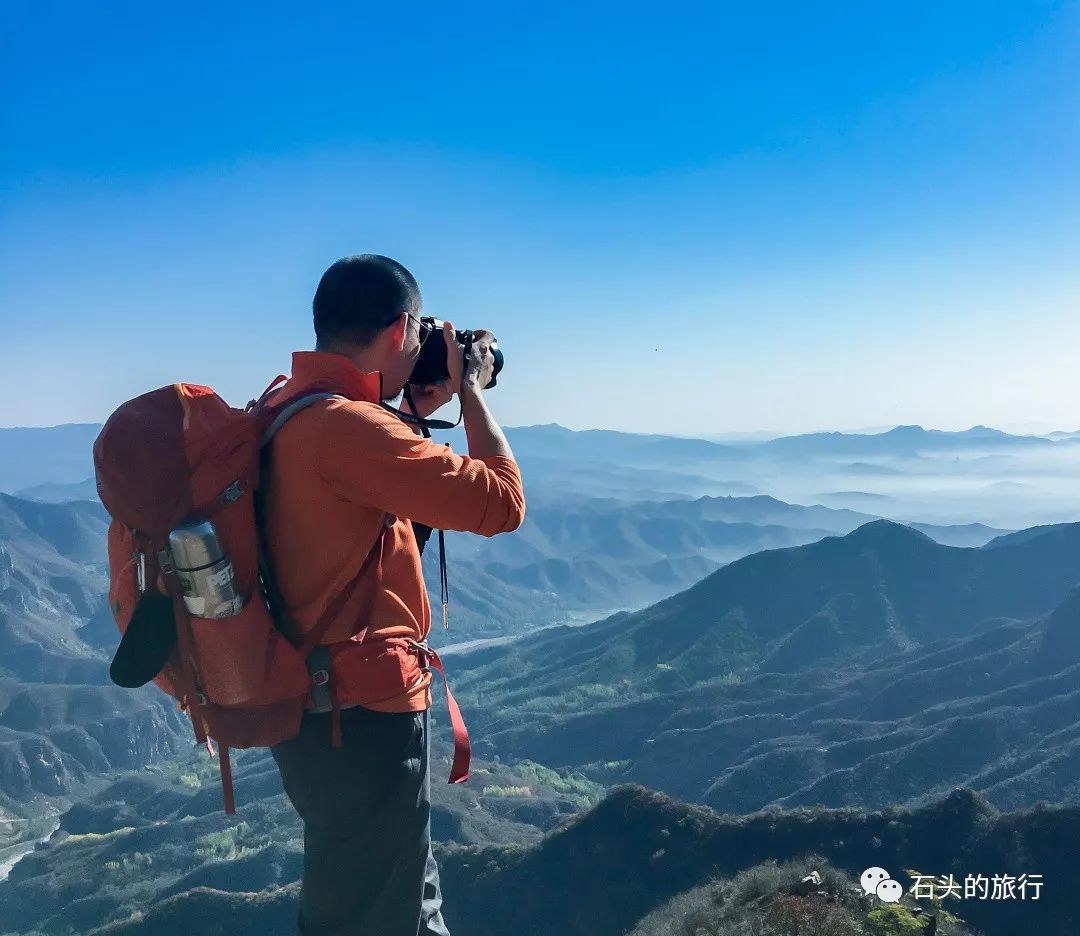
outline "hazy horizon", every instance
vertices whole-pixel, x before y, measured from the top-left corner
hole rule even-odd
[[[901,427],[917,427],[927,431],[962,432],[979,428],[995,429],[1011,435],[1045,437],[1058,433],[1071,434],[1080,433],[1080,429],[1034,423],[991,425],[979,423],[962,423],[946,426],[927,425],[911,422],[901,422],[884,426],[834,427],[825,426],[789,431],[766,429],[744,430],[717,430],[703,433],[667,432],[644,429],[612,429],[606,426],[575,426],[562,421],[543,423],[506,424],[504,428],[519,429],[550,425],[557,425],[573,431],[607,430],[635,434],[655,434],[683,438],[738,442],[766,441],[793,435],[808,435],[824,433],[838,433],[850,435],[874,435],[886,433]],[[0,424],[0,431],[15,429],[49,429],[72,425],[102,425],[109,413],[98,419],[82,420],[42,424],[10,423]]]

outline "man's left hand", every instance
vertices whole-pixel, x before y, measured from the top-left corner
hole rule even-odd
[[[452,400],[454,394],[449,379],[440,383],[427,385],[409,387],[415,408],[413,415],[425,419]],[[409,409],[406,402],[405,409]]]

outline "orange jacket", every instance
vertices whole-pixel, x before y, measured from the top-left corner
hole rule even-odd
[[[353,581],[389,513],[390,517],[378,581],[372,571],[362,585],[359,607],[370,610],[369,620],[338,620],[322,642],[334,645],[334,670],[341,704],[361,704],[380,711],[421,711],[430,705],[430,674],[418,672],[413,655],[389,649],[371,660],[372,640],[382,637],[406,637],[422,642],[430,630],[431,612],[411,519],[435,528],[492,536],[519,528],[526,506],[520,473],[512,458],[471,459],[422,437],[379,405],[380,375],[363,373],[345,356],[321,352],[295,352],[290,380],[266,401],[273,406],[317,390],[330,390],[348,397],[316,403],[290,419],[272,442],[272,466],[268,481],[266,534],[277,586],[291,621],[301,634],[311,629],[334,597]],[[348,640],[367,623],[370,629],[363,645]],[[384,686],[382,698],[372,699],[364,684]],[[378,679],[372,679],[371,666],[379,667]]]

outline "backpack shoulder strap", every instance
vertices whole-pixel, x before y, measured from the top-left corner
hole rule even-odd
[[[276,412],[263,431],[260,441],[260,481],[254,493],[254,511],[257,535],[259,569],[265,597],[275,623],[280,629],[283,620],[284,604],[277,586],[270,557],[266,548],[265,527],[265,479],[269,476],[270,444],[281,429],[293,416],[317,402],[337,396],[329,392],[315,392],[294,399]],[[254,411],[265,405],[265,400],[275,384],[271,385],[258,401],[250,405]]]
[[[299,653],[306,657],[319,644],[346,606],[354,601],[360,585],[374,563],[381,560],[383,542],[389,526],[389,515],[384,515],[380,520],[378,533],[354,578],[330,603],[314,626],[298,646]],[[343,395],[331,392],[315,392],[295,399],[280,409],[264,431],[261,442],[263,472],[268,467],[270,444],[273,439],[290,418],[315,403]],[[278,621],[285,605],[277,589],[270,559],[265,547],[264,528],[265,501],[257,492],[256,501],[256,517],[259,533],[260,568],[273,614]],[[358,637],[361,642],[366,634],[367,627]]]
[[[261,448],[265,449],[284,425],[296,414],[317,402],[340,396],[340,394],[329,392],[318,392],[299,397],[282,407],[264,431],[260,443]]]

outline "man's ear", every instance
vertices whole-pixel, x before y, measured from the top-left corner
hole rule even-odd
[[[388,332],[392,349],[397,352],[402,352],[404,348],[405,340],[409,319],[407,315],[401,314],[394,324],[389,327]]]

